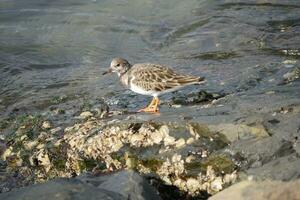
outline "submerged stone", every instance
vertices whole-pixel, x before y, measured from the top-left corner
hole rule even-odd
[[[224,155],[213,155],[209,157],[204,159],[199,160],[195,160],[190,162],[185,163],[185,167],[187,171],[187,175],[190,176],[196,176],[200,173],[204,174],[207,173],[207,168],[210,166],[216,173],[217,174],[221,175],[224,174],[228,174],[232,173],[235,169],[235,165],[233,161]]]

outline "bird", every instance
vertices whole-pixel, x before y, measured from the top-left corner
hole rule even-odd
[[[116,73],[118,76],[122,85],[136,93],[144,95],[148,95],[153,96],[151,103],[146,107],[142,109],[138,110],[138,112],[155,113],[159,113],[159,109],[158,107],[160,102],[159,97],[160,95],[178,90],[186,86],[196,84],[201,84],[205,82],[205,78],[189,75],[181,74],[176,72],[169,67],[163,65],[150,63],[143,63],[135,64],[131,65],[126,59],[122,58],[114,58],[111,62],[110,66],[107,71],[104,72],[103,75],[112,73]]]

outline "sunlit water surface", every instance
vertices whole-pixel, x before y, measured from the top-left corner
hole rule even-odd
[[[138,108],[146,102],[143,97],[124,90],[117,81],[115,76],[102,76],[101,74],[108,66],[113,57],[124,57],[132,63],[151,62],[169,65],[181,72],[207,77],[207,84],[203,89],[220,92],[231,93],[252,89],[254,93],[278,88],[276,83],[289,68],[299,66],[300,50],[300,0],[278,1],[253,1],[167,0],[163,1],[153,0],[118,0],[114,1],[96,0],[79,1],[59,0],[50,1],[46,0],[0,0],[0,114],[7,115],[17,107],[26,107],[30,109],[39,109],[49,106],[43,102],[61,95],[76,97],[86,96],[90,98],[100,98],[109,94],[113,96],[131,95]],[[297,85],[281,87],[284,92],[299,96],[299,81]],[[293,66],[283,64],[287,59],[294,62]],[[187,91],[195,89],[191,86]]]

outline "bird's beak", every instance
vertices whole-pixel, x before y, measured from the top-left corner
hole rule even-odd
[[[107,74],[112,73],[112,69],[110,67],[107,71],[102,74],[102,75],[106,75]]]

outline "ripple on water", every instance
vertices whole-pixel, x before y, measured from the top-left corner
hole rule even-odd
[[[55,69],[64,68],[72,66],[72,63],[63,63],[59,64],[29,64],[28,67],[29,69],[34,70],[44,70]]]
[[[36,0],[20,1],[12,0],[1,3],[0,33],[0,85],[6,85],[1,90],[6,92],[1,94],[0,99],[7,94],[13,102],[23,100],[28,97],[22,94],[35,94],[29,98],[50,97],[58,93],[88,91],[93,95],[103,96],[107,92],[122,90],[115,82],[115,78],[99,76],[100,71],[105,69],[112,58],[118,56],[125,57],[133,63],[142,62],[153,62],[172,66],[177,70],[189,73],[206,76],[209,84],[205,85],[208,90],[225,90],[236,91],[240,88],[247,90],[257,89],[264,85],[269,87],[272,83],[266,82],[268,76],[276,80],[282,73],[276,72],[269,74],[258,70],[257,65],[272,68],[271,63],[277,63],[279,69],[283,59],[299,59],[300,2],[296,0],[266,2],[266,1],[208,1],[189,0],[184,2],[179,0],[153,1],[124,1],[120,2],[108,1],[58,1]],[[145,102],[141,99],[136,106],[140,107]],[[119,98],[116,94],[111,98]]]

